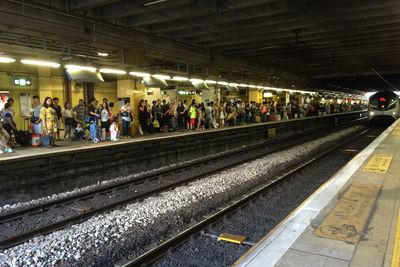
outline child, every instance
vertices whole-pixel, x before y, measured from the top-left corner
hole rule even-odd
[[[79,140],[80,141],[85,139],[86,138],[85,134],[85,130],[82,128],[82,124],[79,122],[77,122],[77,125],[74,131],[74,138],[75,140]]]
[[[118,141],[119,139],[119,131],[117,122],[117,118],[114,118],[114,119],[110,127],[110,133],[111,135],[110,140],[113,141]]]

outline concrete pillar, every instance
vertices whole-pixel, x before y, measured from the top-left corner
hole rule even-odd
[[[39,96],[42,102],[47,97],[53,97],[52,93],[52,89],[51,87],[52,83],[51,72],[51,68],[49,67],[38,67],[38,84]]]
[[[141,99],[145,99],[145,86],[137,79],[131,78],[133,79],[119,79],[117,82],[117,92],[118,98],[129,98],[134,112],[134,120],[131,129],[131,135],[137,135],[137,129],[139,124],[138,111],[138,106]],[[117,107],[118,111],[121,107],[118,103]]]
[[[249,90],[249,100],[248,98],[249,104],[252,100],[253,101],[257,103],[260,102],[259,99],[259,94],[260,94],[259,90]]]
[[[117,98],[129,98],[134,111],[134,121],[131,128],[131,135],[136,135],[139,122],[138,117],[138,105],[141,99],[145,99],[145,86],[142,84],[140,79],[132,77],[127,79],[126,78],[117,80]],[[136,49],[130,48],[122,51],[120,55],[120,59],[121,63],[131,65],[142,66],[144,62],[144,56],[142,51]],[[117,108],[119,110],[121,106],[118,103]]]

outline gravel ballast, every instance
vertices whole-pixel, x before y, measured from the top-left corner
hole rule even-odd
[[[0,266],[47,266],[51,265],[70,266],[95,265],[108,266],[114,261],[124,258],[128,254],[135,256],[143,252],[144,246],[162,241],[162,237],[181,229],[190,224],[192,220],[204,214],[255,187],[262,182],[261,178],[265,177],[265,173],[276,175],[283,171],[289,166],[304,161],[309,154],[328,147],[330,143],[356,132],[360,127],[353,127],[307,143],[234,167],[219,173],[146,199],[141,202],[134,203],[118,210],[96,216],[84,222],[45,236],[38,236],[25,243],[0,253]]]

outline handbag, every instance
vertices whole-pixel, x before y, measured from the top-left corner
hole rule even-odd
[[[50,135],[45,134],[47,135],[42,135],[40,139],[40,141],[41,145],[45,147],[50,146],[51,146],[51,140]]]
[[[160,125],[157,119],[156,118],[153,122],[154,129],[155,128],[159,128],[160,126]]]

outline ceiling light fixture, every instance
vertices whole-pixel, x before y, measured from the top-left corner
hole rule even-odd
[[[38,60],[23,59],[22,58],[21,63],[29,65],[33,65],[49,67],[56,68],[60,67],[60,64],[55,62],[44,61]]]
[[[189,79],[185,77],[177,76],[173,76],[172,80],[177,81],[188,81]]]
[[[0,57],[0,63],[10,63],[15,62],[15,59],[6,57]]]
[[[217,82],[218,81],[210,80],[205,80],[205,83],[210,84],[216,84]]]
[[[89,66],[72,65],[66,65],[65,68],[69,70],[75,71],[80,70],[85,70],[93,72],[96,72],[97,68]]]
[[[156,1],[152,1],[144,4],[142,6],[146,7],[149,6],[160,3],[168,1],[169,0],[154,0]]]
[[[197,78],[193,78],[189,80],[191,81],[189,82],[194,82],[199,83],[200,82],[204,82],[204,80]]]
[[[123,75],[127,73],[127,72],[123,70],[111,69],[105,68],[104,68],[100,69],[101,74],[102,73],[111,74],[118,74]]]
[[[109,56],[109,54],[104,52],[98,52],[98,56],[105,57]]]
[[[160,74],[154,74],[156,75],[151,75],[154,77],[160,79],[166,80],[171,79],[171,76]]]
[[[223,86],[228,85],[228,82],[220,81],[219,81],[216,83],[220,85],[225,85]]]
[[[149,73],[141,72],[129,72],[129,74],[133,76],[145,78],[150,76],[150,75]]]

